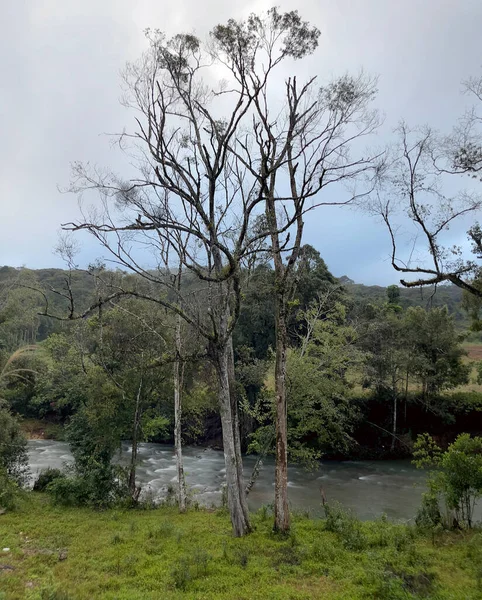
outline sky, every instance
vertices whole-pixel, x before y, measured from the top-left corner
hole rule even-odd
[[[268,9],[273,3],[257,1],[229,3],[216,0],[168,2],[157,0],[0,0],[3,27],[0,39],[0,217],[0,265],[25,266],[30,268],[63,267],[60,258],[53,254],[61,224],[79,217],[78,201],[74,194],[62,192],[69,184],[71,162],[79,160],[115,169],[122,164],[112,147],[110,133],[118,132],[132,122],[132,116],[120,103],[120,73],[127,61],[135,60],[146,49],[145,28],[158,28],[169,34],[190,31],[203,38],[216,23]],[[476,0],[299,0],[292,2],[278,1],[281,10],[297,9],[302,17],[322,30],[318,52],[300,67],[303,74],[317,74],[322,82],[345,73],[357,73],[360,69],[379,78],[376,105],[385,117],[376,143],[382,145],[391,139],[394,128],[402,118],[412,126],[427,124],[447,133],[471,102],[462,92],[461,82],[482,71],[482,1]],[[346,275],[358,282],[373,285],[398,283],[389,260],[390,245],[384,226],[360,210],[324,207],[308,216],[304,241],[316,247],[336,276]],[[82,236],[81,267],[103,254],[93,239]],[[462,243],[465,239],[463,228],[453,229],[451,242]]]

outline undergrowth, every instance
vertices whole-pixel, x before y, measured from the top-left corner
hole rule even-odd
[[[294,516],[292,532],[284,537],[272,532],[272,516],[268,506],[253,516],[254,533],[239,540],[232,536],[229,519],[224,513],[210,510],[192,510],[183,516],[169,506],[147,511],[122,509],[108,510],[52,506],[45,494],[32,493],[17,511],[0,516],[0,548],[9,548],[0,559],[0,600],[86,600],[91,598],[112,600],[205,599],[256,599],[395,600],[399,599],[478,600],[482,597],[482,532],[439,532],[435,537],[418,528],[394,524],[383,518],[370,522],[362,522],[338,505],[329,506],[326,519],[313,519],[305,515]]]

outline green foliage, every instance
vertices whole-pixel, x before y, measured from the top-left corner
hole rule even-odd
[[[417,468],[423,468],[437,466],[440,464],[442,457],[442,450],[435,441],[428,433],[417,435],[417,438],[414,444],[413,455],[413,462]]]
[[[365,354],[364,367],[365,387],[373,387],[377,394],[386,398],[391,401],[396,401],[398,397],[402,383],[405,379],[411,355],[407,340],[407,332],[405,326],[403,314],[398,310],[394,310],[394,305],[386,304],[379,307],[373,305],[370,312],[365,321],[364,330],[361,335],[361,347]]]
[[[287,368],[288,384],[288,436],[290,457],[294,460],[313,466],[323,452],[347,451],[351,444],[350,433],[358,417],[356,408],[350,403],[351,385],[347,379],[348,371],[356,367],[361,357],[355,345],[357,335],[355,330],[347,324],[344,307],[337,302],[330,306],[324,306],[319,303],[313,305],[299,316],[306,324],[306,334],[302,337],[300,348],[291,350],[288,355]]]
[[[64,473],[59,469],[48,467],[40,472],[37,478],[34,483],[33,488],[34,491],[44,492],[51,483],[58,478],[64,476]]]
[[[66,591],[62,590],[55,586],[47,585],[40,590],[40,597],[39,595],[40,600],[73,600],[73,596],[72,596]]]
[[[211,558],[208,553],[201,549],[197,549],[190,555],[181,557],[177,563],[171,571],[172,581],[174,587],[183,591],[187,589],[189,583],[198,578],[206,576],[208,572],[208,564]]]
[[[482,497],[482,437],[472,437],[468,434],[460,434],[444,453],[427,434],[418,438],[414,455],[416,466],[420,468],[430,466],[436,469],[429,474],[430,496],[426,502],[432,506],[431,514],[437,516],[434,508],[435,498],[437,494],[441,495],[448,508],[455,511],[456,523],[461,526],[472,527],[474,506],[478,498]]]
[[[400,288],[396,285],[391,285],[387,287],[387,295],[388,303],[391,304],[398,305],[400,300]]]
[[[184,391],[182,403],[183,404],[182,423],[183,438],[193,443],[200,442],[205,434],[205,424],[206,418],[215,413],[217,409],[217,400],[215,392],[212,387],[202,381],[195,381],[192,386]]]
[[[92,464],[89,469],[84,470],[81,476],[76,472],[55,477],[48,485],[46,490],[51,497],[54,504],[65,506],[88,506],[96,508],[106,508],[118,504],[128,504],[129,492],[126,482],[125,474],[117,467],[109,465]]]
[[[409,309],[406,314],[405,323],[410,353],[410,371],[422,383],[424,395],[430,397],[445,389],[449,389],[469,382],[470,366],[461,362],[465,353],[461,345],[462,338],[455,328],[454,320],[449,314],[447,308],[434,308],[428,311],[419,307]]]
[[[0,509],[5,510],[14,510],[17,506],[20,495],[20,489],[18,483],[11,477],[10,477],[5,468],[0,466]]]
[[[24,408],[24,413],[38,418],[42,418],[51,415],[65,419],[75,413],[81,406],[86,404],[94,386],[100,384],[99,379],[96,381],[92,370],[87,371],[85,361],[79,341],[80,330],[75,329],[67,333],[53,334],[41,344],[39,355],[42,363],[39,367],[35,388],[35,392],[28,406]]]
[[[430,479],[428,482],[429,491],[422,493],[422,501],[415,520],[417,527],[424,529],[434,530],[441,527],[443,523],[442,516],[440,510],[440,502],[438,490],[434,480]]]
[[[28,477],[27,441],[22,433],[18,422],[8,410],[0,404],[0,469],[19,485],[23,485]]]
[[[119,447],[116,433],[109,430],[104,422],[90,421],[87,411],[79,411],[73,418],[68,428],[67,435],[75,461],[75,465],[70,472],[53,478],[46,488],[55,503],[69,506],[80,506],[85,505],[103,508],[126,500],[129,496],[124,469],[112,464],[112,460],[115,450]]]
[[[38,284],[37,275],[32,271],[23,269],[17,272],[13,272],[3,280],[2,274],[0,274],[0,350],[5,350],[9,355],[20,347],[34,344],[38,340],[41,318],[38,314],[41,306],[42,298],[38,293],[24,286],[34,287]]]
[[[368,546],[368,540],[364,532],[360,521],[353,513],[346,509],[340,504],[336,502],[331,504],[325,504],[324,507],[326,519],[325,524],[326,530],[336,533],[341,541],[344,547],[349,550],[360,551],[364,549]]]

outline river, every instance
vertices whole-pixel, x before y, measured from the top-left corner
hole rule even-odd
[[[374,519],[384,514],[391,519],[405,521],[413,518],[418,508],[425,481],[424,473],[414,468],[408,460],[389,461],[322,461],[318,470],[309,473],[297,465],[290,466],[288,487],[290,503],[294,509],[306,509],[316,515],[321,513],[320,485],[328,501],[336,500],[354,511],[362,519]],[[184,452],[184,464],[187,483],[194,497],[203,505],[219,505],[221,501],[221,488],[225,475],[223,452],[196,447],[185,447]],[[165,495],[169,485],[176,485],[176,471],[173,447],[161,444],[145,443],[140,446],[137,477],[144,490],[149,489],[158,500]],[[59,468],[73,460],[66,442],[46,440],[30,440],[29,445],[29,458],[32,477],[36,477],[39,471],[48,467]],[[250,510],[254,510],[273,501],[274,487],[274,460],[267,457],[256,484],[249,495]],[[248,477],[256,460],[254,456],[245,456],[244,461],[245,473]],[[128,461],[129,444],[124,443],[120,463]],[[479,505],[478,518],[482,517]]]

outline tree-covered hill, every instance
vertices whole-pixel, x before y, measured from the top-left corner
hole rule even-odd
[[[405,288],[401,286],[399,288],[400,295],[399,304],[404,308],[419,306],[423,308],[440,307],[447,306],[450,314],[454,315],[455,319],[460,322],[467,318],[461,307],[462,295],[463,293],[461,289],[451,284],[446,285],[430,286],[415,288]],[[355,282],[346,276],[341,276],[339,280],[354,300],[361,303],[372,302],[384,302],[387,298],[387,287],[374,285],[370,286]]]
[[[454,315],[456,321],[461,322],[467,318],[461,307],[462,295],[462,290],[454,285],[448,284],[435,287],[431,286],[422,288],[407,288],[399,287],[400,295],[399,304],[404,308],[415,306],[420,306],[424,308],[447,306],[450,314]],[[16,268],[4,265],[0,270],[0,287],[7,282],[15,282],[22,275],[28,274],[44,288],[60,290],[65,285],[65,281],[69,274],[66,270],[55,268],[37,269]],[[387,287],[360,283],[356,283],[345,275],[338,279],[354,302],[359,304],[385,302],[387,298]],[[95,284],[95,280],[86,270],[73,271],[72,278],[72,288],[79,306],[85,306],[92,298]]]

